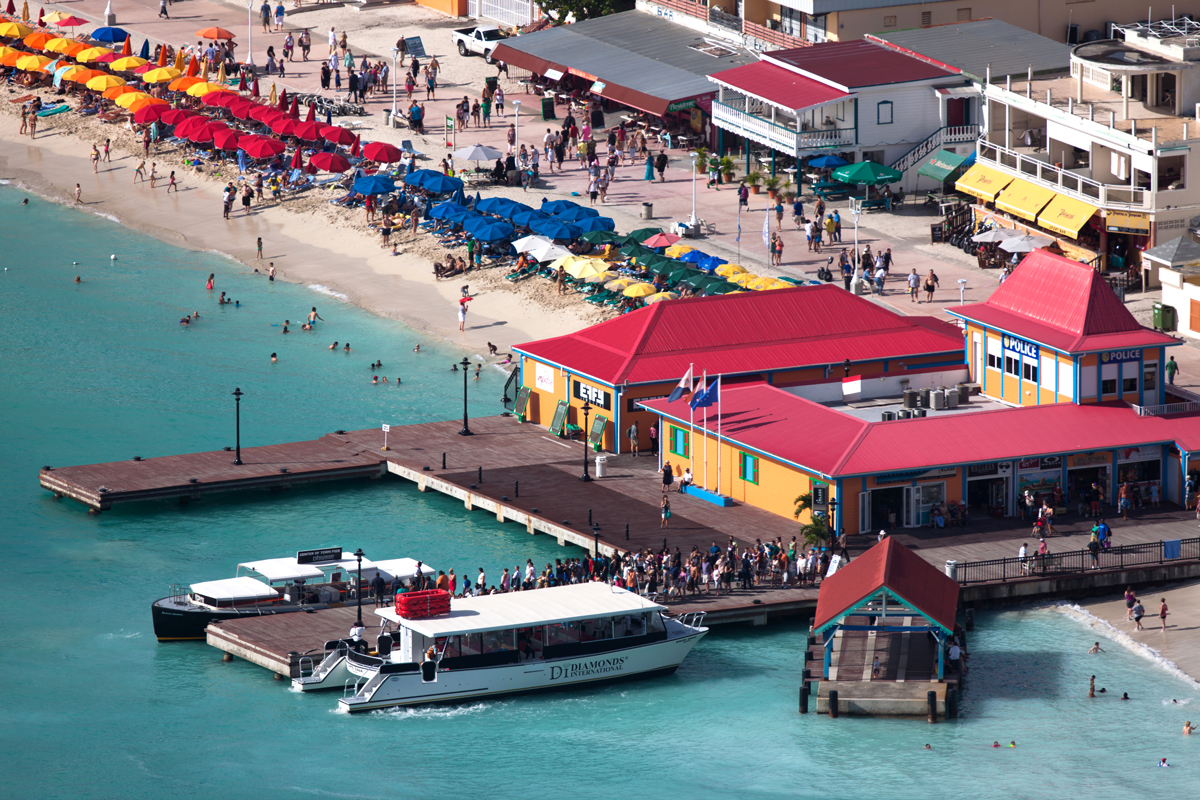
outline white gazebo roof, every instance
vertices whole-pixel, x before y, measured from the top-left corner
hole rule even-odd
[[[244,562],[238,565],[239,569],[244,568],[260,574],[269,581],[285,581],[297,579],[319,579],[324,577],[323,571],[314,565],[306,564],[298,564],[295,558],[275,558],[249,562]]]
[[[196,583],[191,585],[192,592],[215,600],[230,601],[275,598],[279,596],[276,590],[256,579],[246,576]]]

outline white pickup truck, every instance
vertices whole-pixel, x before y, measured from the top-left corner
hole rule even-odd
[[[492,52],[498,43],[506,38],[505,34],[496,26],[478,26],[480,27],[459,29],[452,31],[452,39],[456,44],[459,54],[465,56],[471,53],[482,55],[489,64],[493,63]]]

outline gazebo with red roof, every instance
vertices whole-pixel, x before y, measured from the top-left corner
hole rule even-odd
[[[1178,339],[1139,324],[1101,274],[1088,265],[1042,250],[1033,251],[985,302],[949,308],[946,312],[966,322],[966,354],[973,381],[980,384],[982,393],[1003,402],[1021,406],[1054,403],[1086,403],[1119,400],[1140,405],[1165,404],[1164,371],[1167,347],[1182,344]]]
[[[940,681],[944,676],[944,642],[953,633],[959,597],[959,584],[893,538],[887,538],[821,582],[813,628],[814,635],[823,637],[824,655],[823,678],[829,680],[833,646],[837,631],[874,631],[878,633],[931,633],[938,642],[937,676]],[[897,618],[922,618],[926,624],[896,624]],[[846,621],[855,616],[873,618],[872,624],[851,623]]]

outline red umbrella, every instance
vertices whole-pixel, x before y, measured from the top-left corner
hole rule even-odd
[[[259,83],[257,77],[255,77],[252,84],[250,93],[251,97],[257,98],[260,97]]]
[[[198,127],[207,124],[208,118],[197,115],[192,115],[176,123],[175,136],[182,138],[186,138],[189,133]]]
[[[345,157],[335,153],[317,153],[310,158],[309,166],[329,172],[339,173],[344,172],[350,168],[350,163]]]
[[[308,141],[316,141],[321,138],[321,129],[325,127],[321,122],[309,121],[310,122],[297,123],[292,134],[299,138]]]
[[[145,64],[138,67],[132,71],[136,74],[143,74],[153,69],[160,68],[154,62],[150,61]]]
[[[269,126],[274,133],[286,136],[294,134],[297,123],[289,118],[285,117],[276,117],[268,123]]]
[[[185,137],[191,142],[199,144],[205,143],[213,141],[214,136],[218,131],[229,130],[223,124],[216,122],[209,122],[205,124],[194,126]]]
[[[304,165],[302,154],[302,148],[297,146],[290,164],[291,169],[303,169]]]
[[[225,128],[217,130],[212,132],[212,140],[215,147],[225,150],[237,150],[239,147],[239,140],[243,136],[240,132]]]
[[[292,120],[299,121],[299,104],[298,97],[293,97],[289,113],[289,116]]]
[[[195,112],[185,109],[171,109],[164,112],[160,118],[165,124],[174,125],[178,125],[183,122],[196,116]]]
[[[15,15],[16,9],[13,0],[9,0],[9,1],[6,7],[5,13],[10,16]]]
[[[359,137],[355,137],[354,141],[351,147],[350,154],[353,157],[359,157],[361,154],[360,141]]]
[[[666,247],[673,245],[681,239],[678,235],[666,233],[658,233],[643,242],[643,246],[651,248]]]
[[[257,121],[264,122],[279,115],[278,110],[270,106],[264,105],[260,105],[250,112],[250,117]]]
[[[289,107],[287,91],[285,87],[281,92],[278,99],[278,108],[280,111],[287,112]]]
[[[237,89],[238,92],[246,92],[247,90],[246,71],[242,69],[239,73],[239,81]]]
[[[356,140],[355,135],[347,129],[339,126],[324,126],[322,129],[322,135],[325,140],[332,143],[342,145],[352,145]]]
[[[373,161],[384,163],[400,162],[403,152],[393,145],[382,142],[373,142],[368,144],[361,150],[364,157]]]
[[[206,105],[222,107],[228,106],[230,102],[240,97],[234,93],[223,91],[215,91],[205,94],[200,101]]]
[[[47,26],[43,19],[44,15],[44,8],[39,10],[36,26],[43,28]]]
[[[163,116],[171,110],[169,106],[165,105],[154,104],[145,106],[134,113],[134,121],[139,124],[147,124],[161,120]]]
[[[94,59],[94,63],[111,63],[116,60],[119,56],[115,53],[106,53]]]
[[[239,141],[239,145],[251,158],[269,158],[283,153],[286,148],[283,142],[265,137],[251,136],[243,136]]]
[[[261,106],[247,100],[246,102],[230,106],[229,108],[234,117],[240,120],[246,120],[251,118],[251,114]]]
[[[314,122],[316,119],[315,104],[308,104],[308,110],[305,122]]]
[[[190,77],[195,77],[199,75],[199,65],[195,56],[193,55],[190,60],[184,75]],[[165,65],[165,57],[166,49],[164,46],[160,52],[159,65],[161,66]]]

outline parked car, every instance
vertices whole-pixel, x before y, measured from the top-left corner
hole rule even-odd
[[[457,49],[460,55],[466,56],[471,53],[482,55],[489,64],[493,63],[492,52],[498,43],[508,37],[496,26],[479,26],[472,28],[457,29],[452,32],[452,40],[456,42]]]

